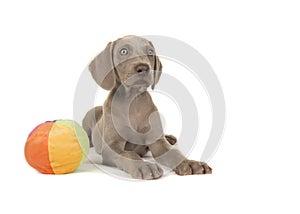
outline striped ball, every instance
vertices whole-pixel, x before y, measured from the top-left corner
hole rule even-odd
[[[30,166],[42,173],[49,174],[64,174],[72,172],[82,163],[88,153],[89,147],[89,140],[86,133],[79,124],[71,120],[58,120],[54,121],[48,121],[39,125],[29,134],[25,147],[25,157]]]

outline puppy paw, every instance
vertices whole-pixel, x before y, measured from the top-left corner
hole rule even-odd
[[[163,176],[163,171],[157,164],[147,163],[149,162],[145,162],[138,167],[134,169],[132,173],[130,173],[133,178],[138,179],[142,179],[146,180],[157,179]]]
[[[185,160],[174,169],[175,173],[179,175],[184,175],[201,174],[210,174],[212,173],[212,169],[206,164],[207,163],[201,162],[190,160]]]
[[[177,138],[172,135],[165,135],[166,140],[172,145],[176,144],[177,140]]]

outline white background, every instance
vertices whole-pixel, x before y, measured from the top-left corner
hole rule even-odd
[[[300,104],[299,99],[300,83],[300,39],[300,7],[298,1],[255,1],[183,1],[179,3],[172,1],[80,1],[10,1],[0,1],[0,33],[1,153],[0,213],[15,213],[19,211],[29,213],[130,213],[264,213],[299,213],[299,152]],[[220,148],[210,162],[214,170],[213,175],[183,177],[172,175],[151,182],[133,182],[117,179],[97,170],[82,170],[77,173],[60,176],[50,176],[39,174],[28,166],[24,158],[24,145],[28,134],[34,126],[44,121],[60,118],[73,118],[73,95],[79,76],[89,61],[110,41],[127,34],[146,35],[165,35],[184,41],[200,51],[213,67],[222,85],[225,95],[227,110],[226,130]]]

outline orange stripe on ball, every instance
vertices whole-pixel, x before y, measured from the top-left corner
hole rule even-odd
[[[52,167],[50,164],[48,148],[48,139],[49,133],[53,125],[53,122],[49,122],[38,125],[30,134],[26,142],[24,151],[27,162],[34,168],[43,173],[48,174],[54,174],[54,170],[53,172]]]

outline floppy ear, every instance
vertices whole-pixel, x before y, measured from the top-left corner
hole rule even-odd
[[[102,52],[93,59],[89,65],[89,69],[96,83],[106,90],[110,90],[114,87],[115,83],[115,78],[113,62],[112,55],[113,44],[111,41]]]
[[[162,72],[162,65],[160,61],[158,56],[156,54],[155,56],[154,70],[153,74],[154,76],[153,80],[154,78],[153,82],[152,87],[151,85],[152,91],[155,87],[155,86],[158,82]]]

